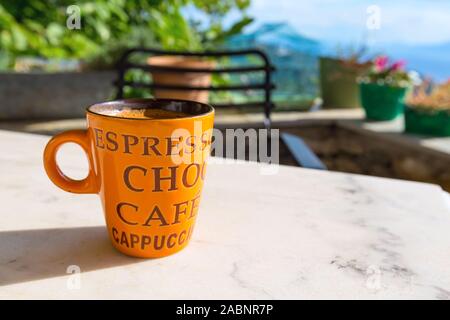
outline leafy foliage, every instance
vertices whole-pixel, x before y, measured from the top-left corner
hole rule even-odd
[[[67,7],[74,4],[72,0],[3,0],[0,5],[0,62],[11,67],[18,56],[30,56],[46,58],[77,59],[88,61],[100,68],[110,65],[123,49],[137,45],[159,47],[172,50],[199,50],[214,46],[230,36],[239,32],[253,20],[246,15],[245,10],[249,5],[249,0],[135,0],[131,1],[121,0],[78,0],[76,4],[81,10],[81,30],[66,28]],[[241,14],[237,22],[226,29],[223,24],[224,18],[231,10],[235,10]],[[200,18],[186,19],[186,10],[196,11]]]

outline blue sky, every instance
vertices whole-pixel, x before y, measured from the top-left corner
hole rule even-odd
[[[320,40],[333,43],[362,42],[369,42],[375,45],[403,44],[408,45],[428,45],[446,42],[450,42],[450,0],[402,0],[392,1],[342,0],[338,1],[324,0],[253,0],[248,13],[255,18],[255,26],[261,23],[268,22],[284,21],[288,22],[298,31],[302,34]],[[367,8],[371,5],[377,5],[380,9],[380,30],[370,30],[365,26],[368,17]],[[230,20],[234,18],[232,14]]]

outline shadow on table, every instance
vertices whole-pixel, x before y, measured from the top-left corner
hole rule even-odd
[[[52,229],[21,230],[13,231],[0,231],[0,285],[5,285],[67,275],[68,266],[74,265],[79,266],[82,273],[90,271],[146,261],[142,259],[128,257],[115,250],[111,244],[104,226]]]

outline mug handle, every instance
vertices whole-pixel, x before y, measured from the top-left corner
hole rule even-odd
[[[49,178],[55,185],[66,191],[74,193],[98,193],[98,190],[95,173],[93,167],[92,155],[89,146],[89,138],[87,130],[71,130],[56,135],[48,142],[44,151],[44,167]],[[81,180],[75,180],[68,177],[61,171],[56,161],[56,154],[61,145],[68,142],[76,143],[83,149],[89,160],[89,172],[87,177]]]

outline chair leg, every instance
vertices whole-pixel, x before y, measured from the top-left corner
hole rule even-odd
[[[326,166],[322,162],[300,137],[292,134],[286,133],[281,133],[281,139],[288,149],[296,161],[299,166],[307,168],[322,170],[327,170]]]

